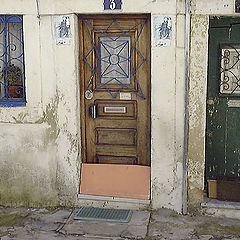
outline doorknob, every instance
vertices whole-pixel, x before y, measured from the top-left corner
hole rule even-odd
[[[95,119],[96,117],[97,119],[97,110],[96,105],[90,105],[89,109],[89,113],[91,117]]]

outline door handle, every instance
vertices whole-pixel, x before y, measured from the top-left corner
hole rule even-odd
[[[212,131],[208,132],[207,131],[207,135],[210,137],[213,137],[214,136],[214,132]]]
[[[96,117],[97,119],[97,109],[96,105],[90,105],[89,109],[89,113],[91,117],[95,119]]]

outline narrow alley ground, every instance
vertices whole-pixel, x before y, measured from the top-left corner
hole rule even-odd
[[[174,239],[179,240],[192,240],[196,239],[205,240],[240,240],[240,220],[221,218],[217,218],[206,216],[185,216],[177,214],[171,210],[163,209],[156,211],[134,211],[131,219],[129,223],[116,223],[89,221],[85,221],[73,220],[76,209],[59,208],[55,209],[39,209],[17,208],[2,208],[0,210],[0,239],[3,240],[88,240],[104,240],[111,239],[115,240],[138,239],[154,240],[158,239],[163,240],[170,240]]]

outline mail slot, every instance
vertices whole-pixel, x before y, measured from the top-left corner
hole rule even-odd
[[[114,106],[108,106],[104,107],[104,113],[126,113],[126,107]]]
[[[112,101],[104,100],[98,100],[94,102],[94,105],[96,105],[97,116],[99,120],[103,118],[110,119],[136,119],[136,113],[137,115],[136,107],[137,109],[136,102],[137,101],[125,100],[120,100],[122,101],[116,100],[110,100]]]
[[[228,107],[231,107],[240,108],[240,100],[228,100],[227,105],[228,103]]]

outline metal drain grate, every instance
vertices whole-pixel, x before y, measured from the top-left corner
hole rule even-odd
[[[94,208],[81,207],[78,211],[74,217],[75,220],[83,220],[102,221],[117,222],[124,223],[129,222],[131,218],[132,212],[131,210],[112,209]]]

